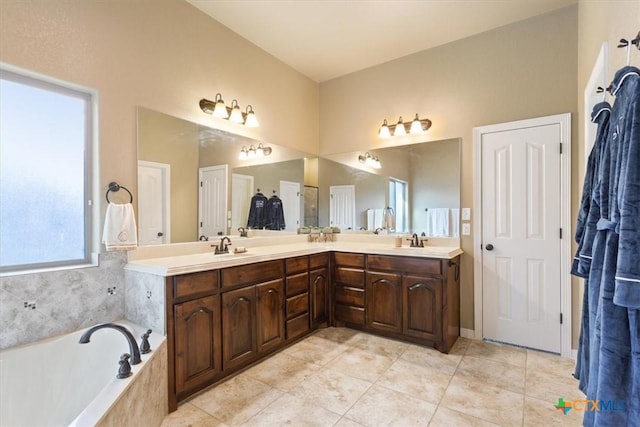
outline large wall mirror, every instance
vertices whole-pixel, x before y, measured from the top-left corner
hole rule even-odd
[[[359,158],[367,153],[346,153],[320,158],[269,143],[272,152],[267,156],[241,160],[239,156],[242,147],[258,147],[259,141],[200,125],[145,108],[138,107],[138,217],[140,245],[187,242],[235,231],[238,227],[251,225],[249,215],[252,197],[260,192],[269,200],[275,197],[281,200],[285,215],[284,226],[278,224],[275,229],[295,232],[299,227],[332,225],[344,231],[367,232],[383,229],[388,232],[419,233],[430,235],[457,237],[460,193],[460,140],[454,139],[372,150],[368,153],[380,159],[381,169],[375,169],[360,162]],[[394,222],[387,221],[392,211]]]

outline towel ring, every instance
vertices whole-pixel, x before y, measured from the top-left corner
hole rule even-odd
[[[129,195],[130,197],[130,202],[128,203],[132,203],[133,201],[132,193],[125,187],[120,185],[115,182],[110,182],[108,186],[108,189],[105,194],[106,202],[111,203],[109,199],[108,194],[111,192],[116,192],[120,190],[121,189],[125,190]]]

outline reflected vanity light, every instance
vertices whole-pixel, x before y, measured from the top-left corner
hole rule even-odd
[[[416,113],[414,119],[410,122],[404,122],[401,115],[396,124],[389,125],[385,118],[380,128],[378,134],[380,138],[388,138],[392,136],[397,136],[406,135],[407,133],[414,134],[425,132],[431,127],[432,123],[429,119],[420,119],[418,114]]]
[[[237,100],[233,99],[230,107],[225,104],[221,94],[217,93],[213,101],[204,98],[199,101],[199,105],[202,111],[215,117],[228,120],[234,123],[243,124],[248,127],[258,127],[259,125],[258,121],[251,105],[247,105],[245,112],[242,112]]]
[[[259,143],[257,147],[250,145],[247,149],[247,145],[242,147],[239,155],[239,160],[244,160],[262,157],[270,155],[272,152],[272,148],[267,146],[266,148],[263,144]]]
[[[366,152],[365,155],[359,155],[358,158],[359,162],[365,164],[365,165],[376,169],[380,169],[381,167],[381,163],[378,157],[371,154],[372,153]]]

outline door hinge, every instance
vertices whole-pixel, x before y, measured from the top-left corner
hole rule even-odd
[[[563,152],[563,143],[560,142],[559,145],[559,153],[562,154]]]
[[[563,237],[563,230],[564,229],[560,228],[559,233],[559,238],[562,239]]]
[[[563,313],[560,313],[560,324],[563,324]]]

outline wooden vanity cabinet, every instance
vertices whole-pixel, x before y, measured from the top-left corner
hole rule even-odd
[[[206,386],[218,375],[222,372],[222,363],[221,316],[220,297],[216,294],[219,289],[219,270],[206,271],[166,278],[167,312],[167,334],[169,349],[169,379],[170,395],[170,405],[175,405],[177,401]]]
[[[309,300],[309,256],[301,256],[286,259],[286,308],[285,312],[286,320],[286,335],[287,339],[296,338],[309,331],[310,325]]]
[[[311,327],[315,328],[323,324],[327,324],[329,319],[330,299],[330,257],[328,253],[323,253],[309,256],[309,267],[310,271],[309,275],[310,285],[310,305]]]
[[[442,352],[448,352],[459,335],[459,256],[451,260],[445,259],[420,258],[374,255],[366,255],[366,328],[373,331],[379,331],[420,343],[430,344]]]
[[[365,275],[364,271],[365,261],[365,256],[362,254],[335,252],[333,255],[334,260],[333,277],[333,289],[334,293],[333,297],[334,305],[333,309],[334,321],[341,324],[358,328],[362,328],[365,324]]]
[[[285,338],[284,313],[284,260],[264,262],[249,266],[230,267],[222,270],[222,330],[223,352],[223,367],[225,371],[233,370],[251,362],[261,353],[266,353],[282,344]],[[236,287],[239,289],[224,291],[224,287]]]

